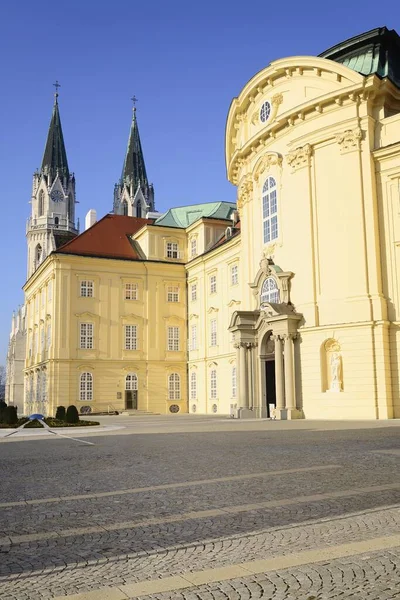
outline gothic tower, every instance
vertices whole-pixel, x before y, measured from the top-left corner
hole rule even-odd
[[[153,185],[148,182],[140,138],[136,114],[136,107],[134,107],[132,121],[127,149],[120,181],[115,185],[113,211],[116,214],[140,217],[146,217],[146,213],[154,211],[154,190]]]
[[[58,94],[56,90],[54,105],[41,167],[33,176],[33,186],[31,204],[31,216],[28,220],[26,233],[28,249],[28,279],[40,264],[51,252],[77,235],[78,231],[75,226],[75,179],[74,174],[69,172],[67,157],[63,136],[58,104]]]

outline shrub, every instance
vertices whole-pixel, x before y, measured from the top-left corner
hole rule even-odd
[[[7,424],[12,425],[17,423],[18,422],[17,409],[15,406],[7,406],[4,410],[4,422]]]
[[[79,414],[77,409],[75,405],[71,405],[67,408],[66,415],[66,419],[65,419],[67,423],[75,423],[79,422]]]
[[[66,410],[64,406],[58,406],[56,412],[55,419],[63,421],[65,421],[66,417]]]
[[[7,407],[7,405],[4,401],[0,401],[0,422],[5,422],[5,411]]]

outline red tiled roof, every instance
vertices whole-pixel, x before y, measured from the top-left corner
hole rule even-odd
[[[112,258],[130,260],[140,260],[141,258],[128,237],[141,229],[144,225],[153,223],[155,219],[147,219],[118,215],[108,214],[91,227],[79,235],[56,250],[57,253],[81,255]]]

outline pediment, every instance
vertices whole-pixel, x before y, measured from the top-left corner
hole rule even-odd
[[[99,319],[99,315],[97,315],[88,311],[84,311],[86,312],[79,313],[75,313],[75,316],[79,318],[85,317],[83,318]]]

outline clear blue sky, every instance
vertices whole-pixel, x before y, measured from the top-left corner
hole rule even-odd
[[[224,128],[229,104],[249,79],[272,60],[292,55],[315,55],[338,42],[375,27],[386,25],[400,32],[400,3],[396,0],[379,3],[371,0],[337,0],[333,2],[287,0],[282,2],[222,0],[194,2],[178,0],[106,0],[71,0],[67,2],[23,0],[3,3],[0,20],[1,91],[0,98],[0,161],[2,220],[3,292],[0,298],[0,364],[6,352],[12,309],[23,301],[22,287],[26,273],[25,222],[30,213],[32,173],[40,166],[53,103],[53,83],[57,78],[61,84],[59,104],[70,169],[76,173],[78,208],[81,224],[88,209],[95,208],[100,217],[112,209],[113,187],[120,175],[131,121],[131,95],[138,96],[138,118],[148,175],[154,184],[157,210],[199,202],[236,199],[235,188],[226,181],[224,159]]]

